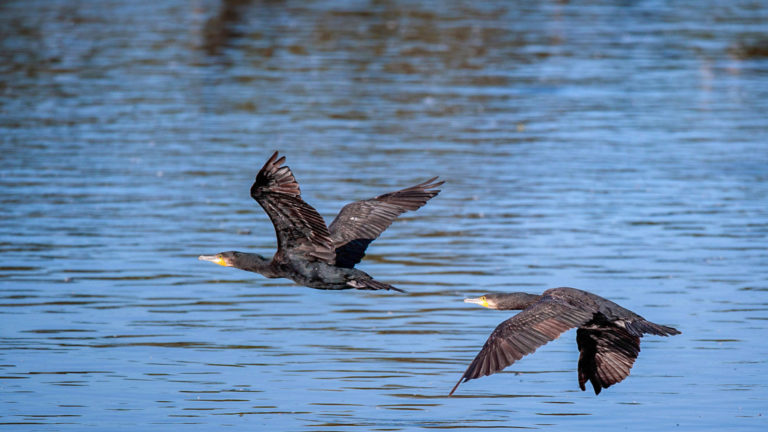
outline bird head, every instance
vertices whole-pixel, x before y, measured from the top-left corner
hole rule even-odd
[[[202,255],[198,257],[199,260],[208,261],[222,266],[233,267],[238,258],[241,253],[236,251],[226,251],[228,252],[223,252],[212,255]]]
[[[244,270],[265,274],[265,268],[269,267],[270,260],[262,256],[257,254],[234,251],[228,251],[226,252],[222,252],[215,255],[203,255],[199,256],[198,260],[209,261],[227,267],[233,267]]]

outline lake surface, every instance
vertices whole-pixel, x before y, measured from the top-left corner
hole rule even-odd
[[[408,431],[441,429],[642,430],[766,430],[768,421],[768,3],[753,1],[438,2],[316,1],[69,1],[3,1],[0,5],[0,419],[5,430],[44,431],[127,430],[227,430]],[[359,268],[409,293],[315,290],[196,260],[198,255],[236,249],[271,255],[275,245],[273,226],[248,193],[255,174],[274,150],[281,150],[301,184],[304,198],[329,221],[343,204],[415,184],[437,174],[446,181],[441,194],[418,212],[405,214],[372,245]],[[574,330],[498,374],[462,384],[453,398],[446,396],[495,326],[512,314],[463,303],[462,298],[495,291],[539,291],[556,286],[574,286],[609,298],[655,322],[678,327],[684,334],[669,338],[647,336],[630,378],[596,395],[578,389]]]

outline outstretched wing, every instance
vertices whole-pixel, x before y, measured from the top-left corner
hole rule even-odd
[[[323,219],[315,209],[301,199],[299,186],[288,166],[281,166],[285,161],[285,156],[278,158],[278,152],[275,152],[258,173],[250,191],[251,195],[262,207],[270,218],[275,228],[278,244],[278,253],[297,253],[320,260],[329,264],[334,264],[335,253],[330,234]]]
[[[607,325],[577,329],[577,342],[580,353],[578,364],[578,377],[581,390],[586,390],[585,383],[589,380],[593,387],[595,394],[599,394],[602,388],[606,388],[623,380],[627,377],[640,351],[640,337],[630,334],[626,329],[616,326]]]
[[[420,184],[394,192],[385,194],[366,200],[359,201],[345,205],[328,228],[336,250],[336,266],[352,268],[365,256],[365,251],[370,243],[378,237],[402,213],[419,209],[430,199],[437,195],[441,191],[434,189],[445,183],[442,181],[436,182],[437,176]]]
[[[457,387],[463,382],[498,372],[550,341],[554,340],[562,333],[571,328],[580,326],[591,320],[593,316],[593,312],[580,309],[547,296],[540,300],[511,318],[498,325],[449,395],[453,394]]]
[[[578,365],[578,376],[580,389],[585,390],[586,381],[590,381],[596,394],[599,394],[602,388],[606,388],[623,380],[627,377],[640,351],[640,338],[644,334],[652,334],[666,337],[682,333],[674,328],[653,323],[630,311],[625,311],[632,315],[628,318],[624,317],[622,325],[616,325],[608,321],[602,313],[598,314],[598,318],[584,327],[577,329],[577,342],[580,353]]]

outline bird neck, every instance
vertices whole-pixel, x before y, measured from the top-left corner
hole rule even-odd
[[[246,253],[241,253],[233,264],[234,267],[244,270],[262,274],[263,275],[270,278],[279,277],[276,273],[272,265],[272,260],[268,259],[256,254]]]
[[[532,304],[538,301],[541,297],[541,295],[531,294],[520,292],[512,293],[496,300],[496,309],[503,310],[521,310],[525,309]]]

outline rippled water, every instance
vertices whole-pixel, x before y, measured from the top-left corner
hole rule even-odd
[[[768,6],[763,2],[327,2],[239,1],[150,2],[8,1],[0,3],[0,389],[0,423],[17,430],[164,430],[183,426],[201,429],[384,431],[523,428],[561,430],[629,429],[650,430],[763,430],[768,424],[768,62]],[[329,221],[343,204],[439,176],[446,180],[441,196],[395,223],[371,248],[361,268],[409,293],[323,292],[197,261],[197,255],[239,248],[269,255],[274,247],[273,227],[247,192],[256,172],[275,148],[285,153],[306,197]],[[539,290],[562,285],[588,289],[684,333],[672,338],[646,337],[631,377],[597,396],[577,390],[575,333],[570,332],[499,374],[463,384],[453,398],[446,395],[495,325],[510,315],[462,303],[462,297],[492,291]]]

